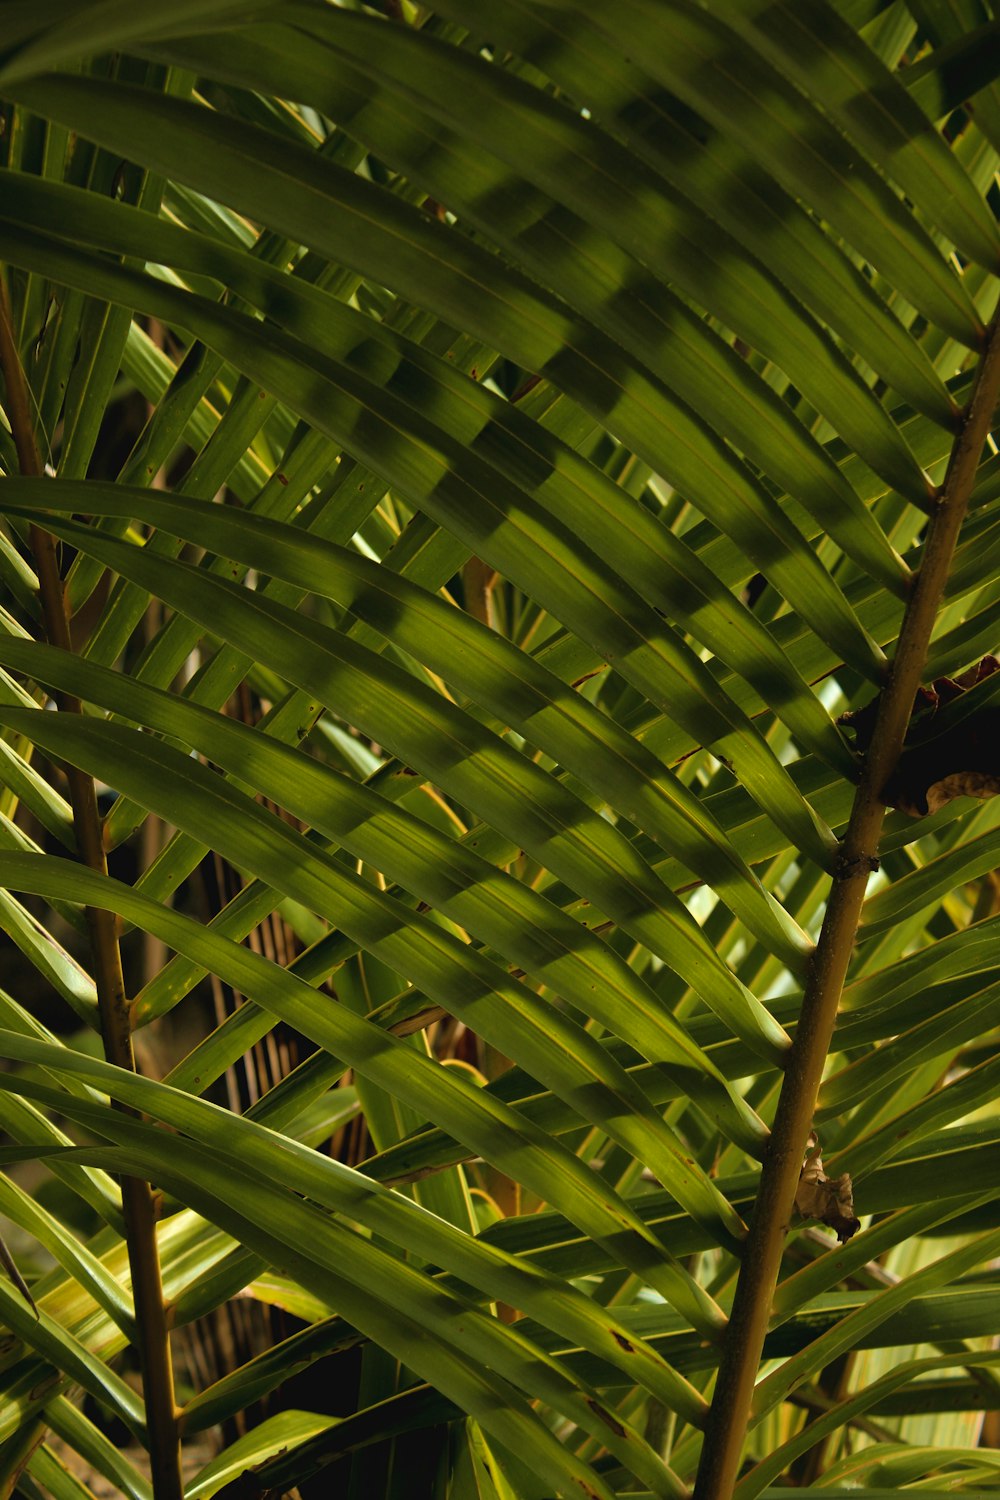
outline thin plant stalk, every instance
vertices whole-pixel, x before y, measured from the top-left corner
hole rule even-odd
[[[931,636],[981,455],[1000,392],[1000,307],[990,325],[970,402],[963,415],[929,527],[921,566],[914,579],[897,645],[880,699],[876,723],[857,789],[804,995],[801,1014],[787,1062],[728,1325],[694,1493],[694,1500],[730,1500],[737,1480],[746,1433],[751,1418],[755,1383],[801,1168],[870,874],[876,869],[880,835],[886,810],[879,797],[897,763],[926,662]]]
[[[156,1500],[182,1500],[183,1490],[167,1315],[164,1303],[156,1231],[156,1199],[148,1181],[126,1176],[121,1182],[126,1238],[135,1309],[137,1342],[141,1363],[152,1476]],[[136,1072],[130,1018],[114,915],[109,912],[88,907],[86,913],[105,1059],[118,1067]],[[44,471],[35,436],[28,388],[17,349],[5,279],[0,274],[0,363],[6,387],[6,408],[22,475],[40,477]],[[45,631],[49,642],[69,652],[73,647],[55,539],[40,526],[32,524],[30,532]],[[92,871],[108,874],[94,779],[83,771],[66,766],[78,856]],[[82,713],[80,700],[63,693],[57,699],[60,712]],[[124,1105],[113,1105],[125,1113],[136,1113]]]

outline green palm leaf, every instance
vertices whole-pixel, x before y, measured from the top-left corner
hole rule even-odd
[[[12,1279],[0,1278],[0,1483],[5,1493],[163,1500],[265,1489],[381,1500],[648,1496],[988,1492],[997,1473],[983,1414],[996,1408],[998,1190],[995,679],[948,685],[996,648],[998,466],[990,435],[1000,379],[996,19],[980,0],[544,3],[179,3],[165,9],[46,0],[9,6],[0,51],[0,910],[5,962],[0,1002],[0,1205]],[[953,776],[961,796],[918,818],[879,801]],[[811,1129],[832,1189],[827,1207],[798,1191]]]

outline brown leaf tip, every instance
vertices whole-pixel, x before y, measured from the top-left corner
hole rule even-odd
[[[991,653],[956,678],[942,677],[917,691],[899,763],[880,793],[882,802],[917,818],[936,812],[960,795],[985,799],[1000,793],[1000,707],[995,702],[995,689],[986,701],[978,702],[980,694],[968,695],[1000,670],[1000,660]],[[856,749],[863,754],[869,749],[881,700],[877,698],[861,709],[843,714],[838,721],[854,733]],[[942,716],[942,710],[958,703],[958,713]]]
[[[840,1243],[845,1243],[860,1229],[860,1220],[855,1216],[852,1179],[847,1172],[836,1179],[829,1178],[824,1172],[819,1143],[816,1135],[812,1132],[795,1197],[795,1207],[803,1218],[816,1219],[834,1230]]]

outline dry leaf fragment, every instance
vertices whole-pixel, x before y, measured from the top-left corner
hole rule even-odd
[[[956,678],[943,677],[918,690],[898,766],[880,793],[882,802],[918,818],[934,812],[961,795],[987,799],[1000,793],[1000,708],[972,691],[1000,670],[1000,660],[990,654]],[[860,710],[843,715],[839,721],[854,731],[856,748],[864,754],[868,749],[877,715],[879,698]],[[958,705],[958,714],[940,714],[951,705]]]
[[[984,800],[1000,793],[1000,774],[985,771],[967,770],[953,773],[930,785],[927,790],[926,801],[928,811],[933,814],[952,800],[963,795]]]
[[[840,1243],[844,1243],[854,1235],[861,1226],[854,1210],[852,1179],[847,1172],[836,1179],[827,1178],[824,1170],[817,1136],[812,1132],[795,1197],[795,1206],[802,1217],[820,1220],[835,1231]]]

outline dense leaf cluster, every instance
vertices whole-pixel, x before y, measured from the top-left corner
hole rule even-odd
[[[998,459],[990,432],[1000,378],[1000,46],[987,0],[442,0],[413,2],[37,0],[0,6],[0,885],[1,1231],[0,1490],[29,1497],[343,1494],[351,1500],[550,1500],[551,1496],[739,1500],[796,1489],[989,1490],[998,1478],[1000,1083],[1000,744]]]

